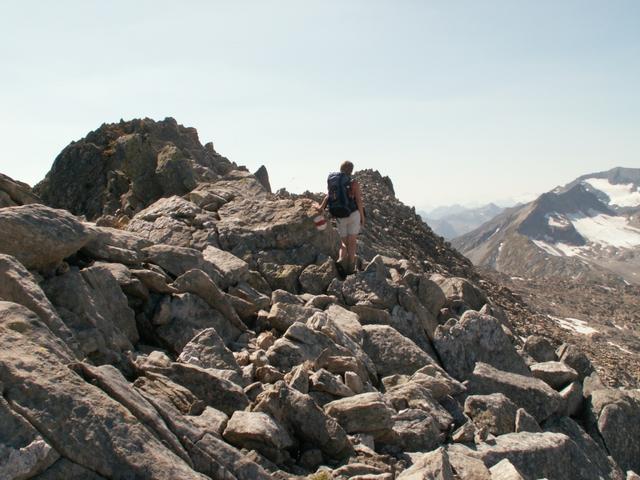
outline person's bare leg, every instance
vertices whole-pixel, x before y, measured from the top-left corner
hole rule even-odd
[[[348,256],[348,237],[342,237],[341,239],[341,243],[339,253],[338,262],[343,262],[347,260]]]
[[[341,275],[346,275],[348,266],[347,264],[348,258],[347,237],[342,237],[340,246],[339,255],[338,259],[336,263],[338,268]]]
[[[348,273],[354,273],[356,265],[355,261],[357,242],[357,235],[349,235],[347,238],[347,242],[348,264]]]

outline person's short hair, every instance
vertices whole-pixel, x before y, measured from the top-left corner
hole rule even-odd
[[[352,162],[348,161],[344,161],[341,165],[340,168],[340,172],[345,174],[350,175],[353,173],[354,166]]]

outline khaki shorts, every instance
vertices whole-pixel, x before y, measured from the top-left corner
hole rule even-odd
[[[352,212],[349,217],[336,219],[338,232],[341,238],[344,238],[350,235],[358,235],[361,229],[360,220],[360,212],[356,210],[357,211]]]

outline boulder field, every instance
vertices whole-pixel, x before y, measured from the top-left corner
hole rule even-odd
[[[313,223],[315,194],[271,193],[266,168],[253,174],[217,154],[211,144],[200,145],[196,132],[169,119],[158,122],[147,119],[104,126],[62,151],[46,180],[35,189],[0,175],[0,453],[0,479],[310,479],[564,479],[628,479],[640,471],[640,391],[607,388],[587,358],[570,344],[558,346],[541,337],[520,338],[510,318],[519,312],[506,292],[483,281],[472,266],[396,199],[390,179],[368,170],[359,173],[370,215],[358,249],[362,266],[355,274],[340,278],[334,264],[339,240],[333,227],[319,232]]]

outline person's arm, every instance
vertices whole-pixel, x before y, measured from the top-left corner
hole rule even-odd
[[[353,190],[357,207],[360,214],[360,222],[363,227],[365,223],[365,217],[364,204],[362,198],[360,186],[358,182],[354,180],[353,185]]]
[[[320,205],[316,204],[317,209],[320,211],[324,211],[327,205],[328,201],[328,195],[326,195]]]

